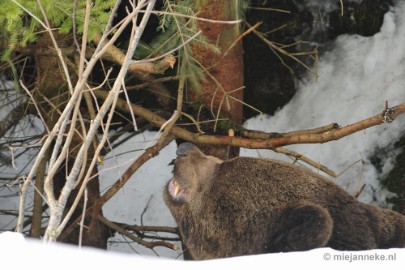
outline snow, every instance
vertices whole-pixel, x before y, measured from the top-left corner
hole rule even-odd
[[[386,14],[381,31],[372,37],[365,37],[349,35],[340,36],[336,41],[332,50],[320,59],[318,82],[310,75],[299,83],[299,90],[293,100],[273,116],[259,116],[248,120],[245,124],[246,128],[275,132],[284,132],[317,127],[336,122],[342,126],[356,122],[382,112],[386,100],[391,107],[405,101],[405,19],[402,15],[405,11],[405,1],[398,1],[397,6],[390,12]],[[109,253],[85,249],[70,248],[60,245],[47,246],[34,241],[23,240],[21,236],[11,233],[2,233],[0,237],[0,253],[7,261],[2,261],[2,265],[34,266],[46,269],[54,266],[50,260],[59,261],[58,268],[65,269],[75,266],[96,268],[141,266],[183,269],[192,267],[196,269],[214,267],[238,269],[253,267],[269,269],[269,264],[285,268],[303,265],[313,268],[341,269],[342,268],[359,267],[360,261],[349,262],[344,260],[324,260],[325,253],[333,255],[378,254],[396,254],[396,261],[367,260],[361,262],[361,266],[386,267],[404,265],[405,249],[381,250],[345,253],[328,249],[318,249],[313,251],[284,254],[272,254],[194,263],[137,256],[132,253],[156,256],[153,252],[118,236],[110,239]],[[378,179],[391,168],[395,153],[385,158],[381,174],[370,164],[370,157],[377,149],[390,147],[405,131],[405,117],[401,116],[391,124],[386,124],[368,129],[335,142],[331,142],[320,145],[296,145],[286,147],[309,157],[341,174],[335,181],[346,188],[352,194],[366,182],[366,188],[359,199],[368,203],[383,203],[390,194],[380,189]],[[162,192],[165,184],[171,177],[172,166],[168,164],[175,156],[176,144],[172,143],[136,172],[128,183],[103,207],[104,215],[111,221],[133,224],[175,226],[174,221],[162,199]],[[100,167],[100,183],[102,192],[114,183],[130,164],[155,139],[156,133],[146,132],[136,136],[110,153]],[[242,149],[240,154],[246,156],[287,158],[268,150],[252,150]],[[155,248],[156,254],[163,257],[176,258],[181,255],[181,251],[171,251],[165,248]],[[0,215],[0,226],[2,230],[11,228],[16,225]],[[18,205],[18,200],[7,198],[0,202],[2,206],[7,203],[11,208]],[[6,188],[12,193],[18,194],[18,186]],[[132,254],[116,254],[118,251]]]
[[[299,89],[293,100],[279,111],[273,117],[259,116],[248,120],[244,126],[250,129],[260,129],[267,132],[284,132],[318,127],[336,122],[342,126],[354,123],[382,112],[385,107],[385,100],[391,107],[405,101],[405,19],[402,15],[405,11],[405,3],[401,1],[392,12],[388,12],[385,16],[383,25],[380,32],[371,37],[343,35],[336,40],[334,49],[322,57],[319,63],[319,75],[318,82],[312,75],[299,83]],[[347,189],[349,193],[354,194],[365,182],[366,188],[359,199],[365,202],[370,203],[376,200],[382,205],[389,194],[380,190],[378,179],[380,176],[370,162],[370,158],[376,150],[388,147],[394,143],[405,131],[405,117],[401,116],[393,123],[371,128],[334,142],[330,142],[322,145],[296,145],[286,147],[307,156],[339,173],[344,172],[336,181]],[[283,158],[285,157],[266,150],[242,150],[241,155]],[[386,160],[382,167],[389,169],[393,158]],[[363,160],[365,164],[356,161]]]
[[[336,251],[329,248],[316,249],[312,251],[247,256],[197,262],[166,259],[160,259],[136,255],[131,255],[120,253],[108,252],[87,248],[81,248],[60,244],[52,244],[48,245],[36,240],[25,240],[21,234],[6,232],[0,234],[0,253],[2,257],[2,265],[7,268],[16,267],[20,269],[57,269],[61,270],[82,269],[178,269],[249,269],[254,265],[254,269],[268,269],[272,266],[285,269],[293,269],[293,267],[301,267],[313,269],[354,269],[369,267],[375,268],[382,267],[395,269],[405,264],[405,249],[371,250],[373,251],[348,252]]]

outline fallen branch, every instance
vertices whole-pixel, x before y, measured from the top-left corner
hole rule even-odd
[[[254,149],[274,149],[282,146],[296,144],[311,144],[324,143],[336,140],[365,129],[394,121],[397,117],[405,113],[405,102],[390,108],[386,108],[383,112],[374,116],[340,128],[336,123],[315,130],[319,131],[319,133],[315,133],[303,131],[299,131],[285,135],[281,134],[281,137],[272,137],[268,139],[254,139],[235,136],[215,135],[205,135],[197,134],[176,126],[171,129],[172,136],[197,144],[228,145]],[[166,120],[147,109],[135,104],[130,104],[134,114],[144,118],[155,126],[159,127],[164,124]],[[126,101],[119,99],[117,102],[117,109],[125,112],[129,111]],[[97,97],[103,99],[108,95],[107,91],[100,90],[93,92]]]

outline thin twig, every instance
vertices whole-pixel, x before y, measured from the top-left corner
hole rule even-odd
[[[170,55],[184,47],[187,44],[198,37],[202,32],[201,30],[200,30],[191,37],[188,39],[182,42],[180,45],[173,49],[163,54],[153,58],[148,59],[136,60],[132,61],[136,64],[148,62],[152,62],[166,57],[166,56]]]
[[[321,163],[316,162],[309,158],[303,155],[291,150],[285,148],[279,147],[274,149],[275,152],[280,153],[293,157],[297,160],[300,160],[321,171],[322,171],[327,174],[334,178],[338,177],[336,173],[325,166],[320,164]]]
[[[77,0],[74,0],[73,2],[72,19],[72,30],[74,43],[79,54],[80,56],[80,46],[77,39],[77,23],[76,19],[77,5]]]
[[[99,199],[96,203],[97,207],[101,208],[110,198],[114,196],[129,179],[136,170],[143,164],[148,160],[154,156],[164,147],[171,142],[174,138],[169,135],[175,127],[174,125],[178,119],[182,110],[183,99],[184,91],[184,86],[185,82],[184,78],[180,78],[179,82],[177,102],[176,110],[170,119],[159,125],[161,135],[157,143],[153,146],[145,150],[145,152],[132,164],[128,168],[103,195]],[[118,98],[117,103],[117,108],[118,108],[122,100]],[[94,93],[98,96],[98,92]],[[137,113],[134,111],[135,115]],[[130,105],[133,107],[133,104]]]
[[[292,71],[290,67],[287,65],[285,63],[282,59],[277,53],[278,52],[285,56],[286,56],[292,59],[301,65],[310,72],[314,74],[317,79],[317,75],[315,66],[315,71],[302,61],[292,54],[283,49],[283,47],[278,45],[278,44],[269,40],[261,33],[255,29],[252,29],[253,33],[255,33],[257,37],[261,39],[264,43],[266,43],[269,47],[276,55],[285,66]],[[313,52],[306,53],[309,55],[315,55],[315,59],[317,59],[317,51],[315,48]],[[249,24],[249,23],[245,21],[245,24],[251,28],[253,27]]]
[[[142,212],[140,216],[140,221],[142,226],[144,225],[143,222],[143,218],[147,211],[149,207],[151,201],[153,197],[153,194],[151,195],[150,196],[147,203]]]
[[[121,0],[117,0],[110,14],[113,14],[114,16],[110,16],[109,20],[106,26],[102,36],[99,41],[98,45],[95,51],[95,53],[99,52],[100,49],[104,47],[105,43],[105,41],[110,33],[111,27],[115,18],[115,13],[116,15],[121,2]]]
[[[27,181],[27,179],[23,178],[24,181],[20,189],[20,199],[18,215],[16,228],[15,231],[21,233],[23,232],[24,216],[22,213],[25,213],[25,208],[24,210],[25,204],[26,194],[28,190],[29,184],[30,186],[30,181]]]
[[[78,75],[80,80],[84,70],[84,64],[86,59],[85,55],[86,55],[87,42],[88,32],[89,23],[90,13],[91,4],[92,4],[91,0],[86,0],[85,20],[84,21],[81,49],[80,51],[79,66]]]
[[[73,91],[73,85],[71,80],[69,71],[67,67],[67,65],[64,58],[63,57],[61,49],[60,49],[58,44],[52,31],[51,25],[48,20],[47,15],[40,1],[41,0],[36,0],[37,4],[41,12],[46,24],[45,30],[48,32],[53,44],[54,48],[56,49],[59,60],[64,72],[65,78],[67,82],[69,91],[72,93]]]
[[[3,116],[0,122],[0,138],[3,138],[7,131],[13,127],[13,126],[17,125],[23,116],[24,109],[28,106],[27,102],[21,102],[9,112],[8,112],[6,116]]]
[[[40,110],[34,98],[31,93],[24,84],[22,80],[19,80],[20,84],[25,91],[28,96],[29,96],[37,111],[37,113],[40,118],[41,119],[44,126],[47,132],[49,133],[50,131],[47,125],[45,120],[44,119]]]
[[[191,116],[191,115],[184,112],[182,112],[182,115],[186,116],[189,120],[190,118],[190,121],[192,121],[196,128],[199,134],[204,134],[205,132],[201,130],[200,123],[195,120],[194,117]]]
[[[128,94],[128,92],[126,88],[124,79],[122,79],[123,93],[124,91],[125,98],[128,104],[128,108],[129,108],[133,123],[134,131],[137,131],[138,129],[138,127],[136,121],[135,116],[130,106],[130,100]]]
[[[183,14],[175,12],[157,11],[153,11],[150,13],[159,15],[162,14],[167,15],[171,15],[174,17],[181,17],[185,18],[192,19],[199,21],[217,24],[236,24],[241,23],[241,20],[216,20],[205,18]],[[141,13],[145,12],[143,11],[139,12]]]
[[[81,247],[82,245],[83,230],[84,226],[84,222],[86,214],[87,203],[88,199],[88,192],[86,187],[84,194],[84,197],[82,217],[80,222],[79,239],[78,246]]]
[[[248,9],[262,11],[271,11],[284,13],[291,14],[291,11],[287,10],[279,9],[275,8],[271,8],[255,7],[248,7]]]
[[[148,248],[152,249],[159,246],[166,247],[173,250],[177,250],[181,249],[179,247],[168,242],[160,241],[149,242],[145,241],[140,238],[135,236],[124,229],[118,225],[108,220],[100,215],[99,214],[98,219],[98,220],[112,229],[129,238],[135,242]]]
[[[231,49],[235,47],[237,43],[241,41],[241,40],[255,29],[259,27],[262,23],[263,22],[258,22],[253,26],[251,27],[236,38],[233,42],[222,55],[220,59],[216,62],[222,61],[220,60],[225,57],[229,52]]]
[[[165,233],[178,234],[178,229],[174,227],[158,226],[148,226],[132,225],[120,223],[115,223],[127,230],[129,230],[138,232],[142,231],[153,232],[161,232]]]

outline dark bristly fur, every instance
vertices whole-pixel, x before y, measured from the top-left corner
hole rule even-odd
[[[405,217],[393,211],[360,203],[334,183],[304,168],[276,160],[241,157],[225,161],[204,154],[195,146],[189,144],[180,148],[181,155],[175,160],[173,180],[168,184],[164,194],[165,201],[178,224],[181,236],[188,253],[192,258],[197,260],[274,252],[281,252],[305,250],[322,247],[329,247],[340,250],[360,250],[380,248],[405,247]],[[176,184],[182,192],[176,194],[173,190]]]

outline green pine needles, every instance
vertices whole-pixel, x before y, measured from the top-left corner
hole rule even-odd
[[[162,10],[164,12],[159,15],[160,23],[158,29],[161,33],[149,44],[144,44],[143,49],[136,53],[137,58],[152,57],[170,51],[176,48],[181,48],[177,51],[178,61],[178,75],[190,86],[192,90],[199,91],[200,82],[204,80],[205,76],[205,72],[193,55],[192,46],[198,46],[202,48],[210,50],[214,53],[220,53],[218,48],[213,44],[209,43],[201,33],[189,43],[190,39],[196,35],[200,29],[198,28],[196,12],[210,1],[206,0],[164,0],[164,4]],[[237,20],[242,18],[246,7],[249,1],[245,0],[231,0],[229,3],[229,8],[224,8],[225,16],[233,20]]]
[[[0,34],[0,39],[7,44],[7,49],[0,55],[2,60],[9,60],[11,53],[15,47],[19,46],[24,47],[29,43],[36,41],[38,33],[44,29],[36,19],[32,18],[32,14],[43,21],[43,16],[37,1],[29,0],[0,0],[0,27],[2,30]],[[73,28],[73,13],[75,10],[75,16],[76,29],[79,34],[83,32],[86,1],[76,1],[78,6],[74,7],[74,1],[58,0],[41,0],[40,2],[47,16],[48,21],[63,34],[71,32]],[[104,29],[110,17],[110,11],[116,1],[114,0],[93,0],[91,11],[88,39],[92,39],[97,33],[101,33]]]
[[[193,55],[192,46],[200,46],[205,49],[210,49],[215,53],[219,53],[218,49],[215,45],[208,43],[205,37],[201,34],[197,35],[200,30],[197,23],[195,9],[196,11],[196,3],[192,0],[177,1],[173,0],[164,0],[162,12],[159,16],[160,22],[157,30],[160,32],[149,44],[143,44],[142,48],[136,52],[136,58],[145,58],[154,57],[160,55],[178,48],[175,53],[177,55],[178,69],[177,73],[192,89],[198,91],[200,83],[205,77],[203,70]]]
[[[179,70],[178,71],[179,76],[184,76],[185,81],[190,85],[192,90],[198,91],[200,84],[205,78],[205,73],[198,61],[194,58],[191,46],[199,46],[202,48],[210,50],[214,53],[220,53],[218,47],[208,42],[205,37],[201,34],[190,43],[188,42],[199,30],[196,18],[197,16],[196,12],[205,5],[209,3],[209,0],[184,0],[180,1],[170,0],[164,0],[164,13],[160,15],[160,25],[158,28],[162,33],[150,44],[150,48],[153,53],[168,51],[177,47],[182,46],[178,53]],[[224,10],[224,17],[234,20],[242,19],[249,2],[248,0],[229,0],[229,4]],[[239,31],[239,24],[234,28]]]
[[[193,89],[198,91],[200,83],[204,78],[205,73],[201,66],[193,56],[192,46],[208,49],[215,53],[220,53],[215,45],[208,42],[202,34],[198,34],[199,30],[196,12],[205,5],[209,4],[209,0],[163,0],[163,7],[159,17],[160,21],[158,29],[159,33],[153,41],[138,48],[135,57],[139,59],[143,59],[157,56],[173,50],[178,58],[178,75]],[[45,11],[48,20],[53,27],[62,34],[71,34],[74,28],[79,36],[83,31],[86,5],[86,1],[54,0],[0,0],[0,41],[1,48],[5,48],[0,54],[1,60],[9,62],[11,54],[16,47],[24,47],[28,44],[36,41],[39,33],[45,30],[33,16],[44,22],[39,2]],[[111,10],[117,0],[93,0],[91,10],[88,38],[90,41],[97,33],[102,33],[111,15]],[[249,0],[230,0],[228,8],[224,8],[225,16],[233,20],[241,18]]]

